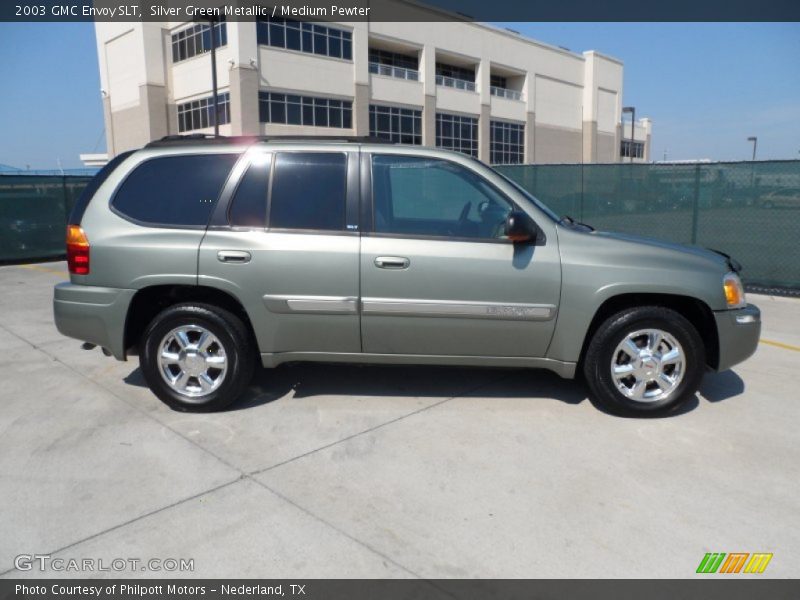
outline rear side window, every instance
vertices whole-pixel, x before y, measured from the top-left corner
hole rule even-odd
[[[239,183],[229,209],[229,225],[240,227],[262,228],[266,227],[267,194],[269,178],[269,158],[262,158],[252,162]]]
[[[72,209],[69,218],[68,224],[76,225],[80,225],[83,215],[91,200],[99,188],[122,161],[129,157],[135,151],[130,151],[119,154],[115,157],[104,166],[91,180],[81,194]]]
[[[276,156],[270,203],[270,228],[330,230],[341,230],[345,228],[346,166],[346,157],[344,153],[280,153]]]
[[[124,181],[114,197],[112,205],[115,210],[127,217],[140,222],[171,226],[206,226],[221,189],[233,165],[239,157],[235,154],[204,154],[196,155],[162,157],[148,160],[136,168]]]

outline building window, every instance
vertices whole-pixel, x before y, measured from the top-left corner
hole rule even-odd
[[[442,86],[455,88],[470,91],[475,91],[475,71],[470,69],[436,62],[436,84]]]
[[[524,162],[524,125],[499,121],[491,121],[490,126],[490,160],[491,164],[520,164]]]
[[[352,101],[271,92],[259,91],[259,118],[261,122],[309,126],[343,128],[348,129],[352,127]]]
[[[268,17],[257,21],[257,38],[258,44],[287,49],[330,57],[352,60],[352,32],[328,26],[278,17]]]
[[[178,105],[178,129],[180,133],[193,130],[214,127],[213,114],[214,106],[212,96],[201,99],[184,103]],[[218,103],[217,121],[220,125],[230,123],[230,97],[228,92],[217,95]]]
[[[624,158],[644,158],[644,142],[627,140],[622,140],[621,143],[620,156]]]
[[[418,69],[418,60],[416,56],[404,54],[378,49],[369,48],[369,62],[372,62],[387,65],[416,70]]]
[[[211,50],[211,29],[209,24],[196,24],[181,30],[171,35],[172,55],[173,64],[207,52]],[[224,20],[215,24],[216,44],[217,48],[227,45],[227,29],[225,21]]]
[[[500,88],[507,88],[507,81],[506,77],[501,76],[497,75],[490,75],[490,86]]]
[[[437,147],[458,151],[477,158],[478,154],[478,119],[473,117],[436,113],[436,143]]]
[[[376,137],[397,143],[422,145],[422,110],[375,105],[370,105],[369,109],[370,125],[370,136]]]

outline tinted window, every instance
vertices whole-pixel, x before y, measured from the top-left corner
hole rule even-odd
[[[267,194],[269,175],[269,162],[268,157],[255,157],[239,183],[229,209],[229,223],[234,226],[262,228],[266,227],[266,214]]]
[[[270,204],[270,228],[339,230],[344,229],[345,217],[346,159],[344,153],[279,153],[276,159]]]
[[[83,191],[73,207],[69,217],[69,224],[80,225],[84,213],[92,198],[99,188],[122,161],[135,152],[129,151],[120,154],[115,157],[109,162],[96,174]]]
[[[220,191],[234,162],[238,159],[238,155],[232,154],[206,155],[164,157],[148,160],[135,169],[125,180],[113,199],[113,208],[130,218],[147,223],[169,225],[194,226],[205,226],[216,203]]]
[[[373,156],[374,227],[376,232],[384,233],[493,239],[505,236],[505,219],[514,206],[480,176],[470,170],[449,161],[416,157],[390,156]]]

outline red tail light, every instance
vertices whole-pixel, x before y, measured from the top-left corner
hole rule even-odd
[[[71,274],[82,275],[87,275],[90,271],[90,244],[82,228],[76,225],[68,225],[66,238],[68,270]]]

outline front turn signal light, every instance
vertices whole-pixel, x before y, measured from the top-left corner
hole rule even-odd
[[[74,225],[68,225],[67,229],[66,240],[68,269],[71,274],[82,275],[87,275],[90,271],[90,245],[87,236],[80,226]]]
[[[739,308],[745,305],[746,302],[744,289],[740,277],[735,273],[732,272],[725,275],[723,279],[723,285],[725,297],[728,308]]]

